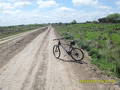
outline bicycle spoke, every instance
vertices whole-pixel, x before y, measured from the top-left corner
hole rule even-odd
[[[71,53],[71,57],[76,60],[80,60],[83,59],[83,53],[80,49],[74,48],[76,49],[73,49]]]

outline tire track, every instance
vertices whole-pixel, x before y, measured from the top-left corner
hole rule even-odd
[[[0,88],[3,90],[21,90],[22,87],[24,82],[25,81],[28,74],[31,68],[32,64],[32,63],[35,59],[35,56],[38,52],[39,47],[38,44],[39,46],[42,42],[44,38],[44,37],[48,31],[46,31],[42,33],[37,37],[29,44],[25,47],[27,48],[23,48],[25,49],[23,50],[18,54],[11,59],[9,63],[2,68],[0,70]]]
[[[52,50],[54,44],[56,44],[51,41],[56,38],[58,37],[56,36],[53,28],[51,27],[49,27],[46,31],[42,33],[37,37],[29,44],[18,54],[11,59],[9,63],[0,70],[0,89],[2,90],[110,90],[118,90],[120,89],[108,88],[107,86],[103,87],[103,86],[99,84],[94,87],[89,84],[84,84],[84,85],[79,82],[79,80],[90,79],[94,79],[93,77],[94,74],[90,72],[85,64],[84,66],[77,63],[73,63],[65,62],[57,60],[56,59],[53,55]],[[61,48],[61,52],[63,52],[62,50]],[[67,57],[64,58],[68,59]],[[63,55],[60,56],[63,57]],[[99,78],[94,78],[97,79]]]
[[[48,52],[48,47],[47,42],[44,48],[41,53],[41,57],[42,55],[40,62],[39,61],[39,66],[38,70],[36,74],[35,80],[33,85],[33,89],[31,90],[45,90],[46,78],[47,71],[48,57],[49,56],[47,50]]]
[[[27,36],[26,34],[20,37],[20,36],[16,38],[15,37],[15,41],[14,38],[12,41],[1,44],[0,45],[0,68],[1,68],[6,64],[8,63],[10,59],[24,49],[27,45],[28,44],[34,40],[40,33],[44,32],[46,28],[42,28],[44,29],[39,29],[31,32],[27,32]]]
[[[40,54],[42,54],[42,52],[44,52],[47,47],[47,43],[46,42],[49,41],[47,40],[48,38],[50,30],[49,29],[45,36],[44,36],[44,39],[42,40],[42,43],[40,45],[39,48],[34,58],[36,59],[34,60],[31,68],[25,81],[24,80],[23,87],[21,88],[21,90],[31,90],[32,89],[33,85],[32,85],[34,81],[35,77],[37,74],[35,74],[38,73],[38,70],[39,70],[38,68],[39,68],[40,65],[41,64],[41,61],[43,61],[44,59],[42,59],[42,57],[39,57]],[[39,60],[39,58],[41,58],[42,60]],[[44,57],[44,56],[43,56]]]

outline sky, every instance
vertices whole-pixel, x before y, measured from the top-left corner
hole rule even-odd
[[[116,13],[120,13],[120,0],[0,0],[0,26],[20,25],[23,24],[32,24],[36,23],[40,24],[45,23],[52,23],[61,22],[65,23],[70,22],[74,20],[78,21],[76,22],[81,22],[97,20],[99,18],[104,17],[109,14]]]

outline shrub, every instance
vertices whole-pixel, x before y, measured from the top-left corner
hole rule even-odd
[[[89,55],[93,57],[93,58],[97,58],[98,59],[102,58],[102,55],[100,54],[98,49],[92,48],[94,49],[92,49],[89,51]]]
[[[116,71],[117,77],[120,77],[120,65],[119,61],[116,65]]]
[[[67,39],[73,40],[74,38],[74,36],[68,33],[63,33],[64,38]]]
[[[81,41],[78,43],[81,48],[86,50],[89,51],[90,49],[90,48],[87,42],[83,41]]]

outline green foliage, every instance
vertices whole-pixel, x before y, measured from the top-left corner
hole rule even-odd
[[[111,14],[106,17],[107,18],[111,19],[115,19],[120,18],[120,14],[118,13],[114,13],[116,14]]]
[[[74,20],[70,23],[73,24],[77,24],[77,22],[78,21]]]
[[[24,25],[12,26],[0,27],[0,38],[2,38],[12,35],[16,34],[27,31],[35,29],[40,27],[44,25],[35,24],[31,24],[29,25]]]
[[[103,18],[98,19],[99,22],[104,23],[120,23],[120,14],[118,13],[113,13],[115,14],[111,14]]]
[[[120,63],[117,63],[116,66],[115,71],[117,75],[117,77],[119,77],[120,79]]]
[[[96,65],[101,69],[105,71],[108,75],[113,75],[119,77],[120,77],[120,30],[115,28],[120,28],[120,24],[100,24],[88,23],[86,24],[70,24],[66,26],[66,25],[59,26],[55,26],[56,30],[62,35],[65,36],[64,32],[65,33],[69,36],[71,36],[74,38],[70,38],[77,41],[77,45],[81,48],[87,50],[89,55],[92,57],[91,63],[95,64]]]
[[[68,33],[63,33],[63,37],[66,39],[74,39],[74,36]]]

